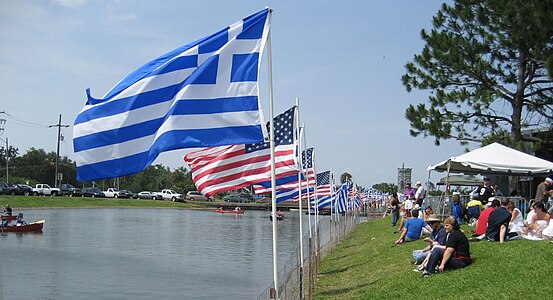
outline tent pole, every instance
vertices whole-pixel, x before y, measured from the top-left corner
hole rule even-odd
[[[451,160],[448,160],[447,165],[447,173],[445,185],[446,186],[445,190],[443,203],[442,208],[442,216],[446,215],[445,214],[445,200],[447,199],[449,190],[449,178],[450,174]]]

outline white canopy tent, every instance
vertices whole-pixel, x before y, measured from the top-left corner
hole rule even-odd
[[[498,143],[494,143],[489,145],[479,148],[459,156],[453,157],[434,165],[428,166],[429,176],[431,171],[443,172],[447,172],[446,181],[446,186],[449,186],[449,180],[450,172],[469,174],[486,174],[530,176],[547,175],[553,173],[553,163],[502,145]],[[447,188],[445,189],[444,202],[447,198]]]
[[[514,175],[528,176],[547,175],[553,172],[553,163],[502,145],[498,143],[495,143],[482,147],[456,157],[452,157],[435,165],[428,166],[429,171],[445,172],[445,171],[458,173],[471,174],[491,174]]]

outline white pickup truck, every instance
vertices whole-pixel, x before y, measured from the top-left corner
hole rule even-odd
[[[61,192],[59,188],[52,188],[47,184],[36,184],[35,188],[33,188],[33,195],[37,196],[39,195],[56,196],[61,195]]]
[[[159,192],[155,194],[161,195],[164,200],[168,200],[181,202],[184,201],[183,195],[178,193],[173,190],[167,189],[165,189],[160,192]]]
[[[102,192],[104,193],[106,198],[118,198],[119,196],[119,190],[116,188],[109,188],[105,191]]]

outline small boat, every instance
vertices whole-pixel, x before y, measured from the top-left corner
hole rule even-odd
[[[220,209],[216,209],[214,210],[213,211],[213,212],[220,213],[226,213],[239,214],[243,214],[246,213],[242,210],[228,210]]]
[[[14,226],[0,227],[0,232],[40,232],[42,231],[45,220],[41,220],[33,223],[29,223],[25,225],[18,226]]]
[[[2,214],[1,219],[4,220],[13,221],[17,219],[17,216],[3,215]]]
[[[284,216],[282,215],[278,216],[277,215],[277,220],[280,221],[284,219]],[[271,214],[270,216],[270,220],[272,221],[273,220],[273,216]]]

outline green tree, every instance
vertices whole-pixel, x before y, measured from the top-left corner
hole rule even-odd
[[[452,6],[445,4],[433,19],[433,29],[429,31],[422,29],[421,36],[426,43],[422,53],[414,56],[414,60],[406,65],[407,73],[401,78],[408,92],[413,89],[430,90],[429,107],[423,103],[409,106],[406,111],[406,117],[410,122],[412,135],[434,136],[436,145],[443,139],[455,139],[464,144],[471,142],[487,143],[498,141],[522,149],[521,141],[551,143],[536,136],[522,136],[522,130],[550,125],[553,120],[553,82],[546,72],[546,61],[551,67],[553,51],[553,2],[549,0],[456,0]]]
[[[346,182],[346,181],[350,181],[351,182],[353,178],[352,175],[346,172],[345,172],[340,175],[340,181],[342,184]]]
[[[379,184],[374,184],[372,187],[373,189],[388,193],[392,194],[392,193],[396,192],[398,188],[396,184],[390,183],[377,183]]]

